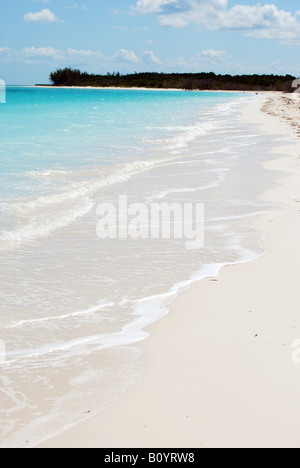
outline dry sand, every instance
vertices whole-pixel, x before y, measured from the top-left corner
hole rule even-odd
[[[102,413],[90,418],[44,443],[41,447],[102,447],[106,448],[129,447],[139,448],[258,447],[300,447],[299,423],[300,419],[300,364],[292,363],[292,343],[300,337],[300,312],[299,289],[300,267],[300,147],[298,135],[299,129],[300,103],[280,94],[272,94],[265,98],[258,97],[245,111],[244,117],[250,122],[263,126],[264,131],[279,136],[275,151],[286,156],[267,165],[269,169],[278,170],[278,180],[274,180],[274,188],[263,196],[263,200],[281,203],[283,209],[261,217],[255,227],[267,233],[264,244],[267,252],[264,256],[250,263],[223,268],[218,278],[204,280],[194,285],[175,302],[168,317],[150,327],[151,338],[141,344],[146,353],[147,363],[144,377],[114,406]],[[260,109],[264,103],[264,113]]]

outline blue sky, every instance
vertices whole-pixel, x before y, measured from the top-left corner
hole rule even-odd
[[[300,75],[299,51],[300,45],[300,4],[294,0],[270,0],[266,2],[225,0],[0,0],[1,9],[0,26],[0,78],[11,84],[26,84],[47,83],[50,72],[61,67],[70,66],[94,73],[104,73],[116,71],[123,73],[146,71],[183,72],[213,71],[217,73],[272,73]]]

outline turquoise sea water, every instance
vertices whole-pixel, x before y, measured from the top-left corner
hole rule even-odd
[[[1,173],[1,196],[5,197],[18,195],[23,196],[28,195],[28,188],[17,177],[27,175],[30,171],[73,170],[96,168],[100,166],[110,166],[145,159],[151,155],[155,140],[172,138],[185,132],[187,125],[194,124],[193,118],[198,117],[200,110],[215,103],[231,102],[233,95],[208,93],[204,94],[179,92],[114,90],[92,90],[15,88],[8,88],[7,105],[1,107],[0,119],[1,131],[0,167]]]
[[[263,235],[249,228],[252,218],[271,209],[269,205],[257,201],[272,179],[273,174],[262,170],[262,160],[266,160],[272,143],[256,129],[244,124],[239,110],[254,97],[245,94],[139,90],[51,89],[12,87],[7,90],[7,104],[0,106],[0,278],[1,282],[0,339],[7,351],[1,366],[1,443],[7,446],[32,444],[84,418],[87,411],[98,412],[115,402],[129,386],[143,375],[143,355],[137,343],[147,337],[145,326],[166,314],[168,304],[181,291],[197,279],[216,274],[223,265],[247,261],[262,254],[261,242]],[[96,234],[98,204],[109,201],[117,205],[119,195],[126,195],[130,203],[141,202],[149,206],[153,202],[200,202],[205,204],[205,246],[197,251],[187,251],[181,240],[99,240]]]
[[[152,91],[49,89],[19,88],[10,87],[7,93],[7,104],[1,106],[0,119],[1,142],[0,153],[0,218],[2,214],[2,228],[11,220],[9,216],[14,216],[6,205],[7,201],[19,202],[34,197],[64,192],[74,184],[74,178],[80,177],[79,171],[97,171],[127,164],[122,175],[131,169],[130,165],[165,155],[167,151],[173,155],[177,151],[185,152],[189,142],[208,131],[213,124],[204,120],[199,127],[198,121],[202,110],[214,104],[231,102],[235,94],[197,93]],[[87,174],[81,172],[82,178]]]

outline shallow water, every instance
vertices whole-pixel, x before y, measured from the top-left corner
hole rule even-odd
[[[239,109],[253,97],[235,93],[192,93],[164,91],[82,90],[10,88],[7,94],[7,104],[0,107],[0,191],[1,313],[0,338],[5,345],[6,353],[1,366],[1,443],[5,446],[24,446],[32,444],[85,417],[88,411],[97,412],[114,403],[130,385],[143,375],[143,355],[136,343],[148,336],[144,326],[166,315],[168,304],[195,280],[216,274],[223,265],[247,261],[261,255],[263,234],[248,228],[254,217],[276,207],[258,201],[260,195],[270,184],[275,175],[262,169],[262,161],[270,158],[268,151],[272,144],[268,138],[243,123]],[[200,250],[186,250],[186,239],[99,239],[96,234],[98,204],[108,202],[118,207],[120,195],[127,196],[129,204],[139,202],[150,208],[152,203],[203,203],[205,210],[205,244]]]

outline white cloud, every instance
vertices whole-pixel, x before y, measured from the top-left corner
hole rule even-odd
[[[275,5],[265,5],[257,4],[253,6],[238,4],[231,8],[228,5],[228,0],[139,0],[133,10],[134,14],[154,14],[158,16],[161,25],[182,28],[191,24],[195,24],[202,29],[215,30],[239,30],[249,35],[261,38],[278,39],[283,42],[288,42],[296,39],[300,40],[300,23],[298,19],[299,11],[294,15],[290,12],[278,9]]]
[[[80,50],[69,48],[68,48],[65,53],[67,57],[80,59],[95,58],[102,58],[103,56],[103,54],[99,51],[84,50],[80,49]]]
[[[10,53],[11,49],[8,47],[0,47],[0,54],[3,55],[1,54],[5,55],[4,54],[6,55]]]
[[[221,17],[221,26],[225,29],[241,29],[248,32],[252,35],[259,37],[274,38],[284,39],[284,37],[289,38],[292,36],[296,36],[300,37],[300,23],[295,16],[290,13],[283,10],[279,10],[275,5],[257,5],[253,6],[236,5],[232,9],[225,12]]]
[[[198,54],[199,57],[206,57],[212,59],[223,59],[227,57],[227,52],[224,50],[223,50],[208,49],[203,51]]]
[[[134,52],[123,49],[122,49],[116,53],[114,57],[116,59],[127,62],[132,63],[138,63],[139,61],[139,59]]]
[[[0,56],[1,60],[13,63],[47,63],[51,68],[68,66],[75,67],[85,67],[94,68],[96,73],[106,70],[118,69],[126,71],[130,71],[132,67],[137,65],[141,68],[146,65],[154,66],[162,63],[152,50],[146,51],[138,56],[134,51],[122,49],[111,55],[106,55],[98,50],[91,50],[67,48],[68,49],[58,49],[51,47],[26,47],[22,49],[11,49],[7,47],[0,47]]]
[[[43,23],[47,23],[60,22],[59,18],[57,18],[55,14],[48,9],[43,9],[42,11],[34,13],[29,13],[24,16],[24,20],[27,22]]]
[[[142,55],[141,57],[143,62],[150,64],[160,64],[161,62],[158,57],[157,58],[153,52],[154,51],[145,51]]]
[[[50,47],[34,48],[36,47],[28,47],[30,48],[25,48],[21,50],[22,55],[26,58],[45,58],[49,59],[50,58],[55,59],[59,58],[60,52],[60,51]]]
[[[100,51],[84,50],[80,50],[69,48],[65,50],[56,49],[51,47],[43,47],[39,48],[33,47],[27,47],[19,51],[15,50],[14,53],[15,57],[22,59],[33,59],[48,60],[59,62],[70,62],[68,61],[79,63],[88,62],[92,59],[100,59],[104,57]]]
[[[161,13],[162,11],[164,6],[172,5],[176,5],[178,2],[178,0],[139,0],[137,3],[136,7],[134,10],[139,14],[148,14]]]

